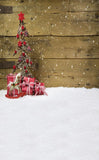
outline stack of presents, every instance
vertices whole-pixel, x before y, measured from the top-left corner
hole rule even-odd
[[[34,78],[28,77],[23,77],[22,78],[21,73],[15,74],[11,74],[11,73],[7,75],[7,94],[5,96],[8,98],[17,98],[22,97],[26,95],[47,95],[46,91],[44,90],[46,89],[44,85],[44,83],[40,83],[39,81]]]

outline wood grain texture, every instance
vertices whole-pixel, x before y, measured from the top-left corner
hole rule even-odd
[[[36,69],[33,73],[34,77],[35,77],[40,81],[44,82],[46,85],[47,86],[63,86],[74,87],[72,86],[79,87],[89,87],[87,88],[95,87],[99,87],[99,59],[65,59],[59,60],[61,59],[47,59],[43,60],[35,59],[34,62],[38,63],[38,69]],[[8,74],[12,72],[12,69],[8,68],[10,69],[0,69],[0,79],[5,79],[7,75]]]
[[[32,51],[29,55],[33,58],[42,58],[40,59],[49,58],[99,58],[99,36],[75,37],[67,37],[41,36],[37,36],[35,37],[30,37],[26,39],[28,43],[31,47]],[[14,50],[17,48],[17,41],[16,37],[0,37],[0,58],[18,58],[21,53],[20,53],[13,57]]]
[[[13,53],[17,46],[17,41],[15,37],[16,36],[19,23],[18,20],[18,14],[22,11],[25,15],[25,26],[29,32],[30,36],[27,40],[31,47],[33,51],[29,55],[32,59],[36,67],[32,72],[33,74],[39,81],[44,82],[46,87],[55,87],[59,86],[72,87],[83,87],[90,88],[95,87],[99,88],[99,0],[37,0],[19,0],[15,1],[11,0],[0,0],[0,5],[3,6],[0,11],[0,55],[0,89],[6,88],[6,75],[12,72],[12,67],[14,62],[16,62],[19,55],[12,57]]]
[[[12,6],[1,6],[0,4],[0,14],[9,14],[13,13]]]
[[[70,78],[72,77],[66,76],[68,77],[58,76],[49,76],[51,77],[46,77],[40,78],[39,76],[39,81],[42,82],[44,82],[46,87],[60,87],[58,86],[65,87],[80,87],[91,88],[95,87],[93,88],[99,88],[99,78],[97,77],[91,77],[91,75],[89,79],[87,79],[83,77],[75,77],[75,79]],[[0,89],[6,89],[7,87],[7,80],[5,79],[0,79]]]
[[[0,69],[7,69],[13,66],[15,63],[14,61],[5,61],[4,59],[0,59]]]
[[[52,14],[48,13],[44,14],[39,14],[41,13],[35,14],[25,14],[25,21],[27,29],[28,30],[29,30],[30,35],[51,35],[64,36],[68,36],[87,35],[99,35],[99,27],[98,18],[99,12],[66,12],[68,13]],[[16,34],[18,27],[18,15],[15,13],[11,14],[1,14],[0,19],[0,35],[7,36],[16,36]]]
[[[97,0],[42,0],[44,1],[40,0],[16,0],[18,1],[10,0],[0,0],[0,5],[13,6],[14,10],[14,12],[17,12],[21,10],[22,12],[23,10],[28,13],[30,12],[28,11],[34,12],[32,11],[37,12],[44,12],[45,10],[45,14],[47,12],[56,12],[54,13],[58,12],[75,11],[99,11],[99,1]],[[29,9],[33,8],[32,9],[32,10]]]
[[[46,59],[42,60],[38,59],[32,59],[34,63],[38,63],[38,66],[36,70],[35,69],[36,75],[38,75],[39,76],[41,71],[41,74],[45,75],[45,73],[47,74],[56,73],[60,72],[60,74],[68,73],[68,76],[70,73],[70,75],[72,74],[77,75],[81,75],[88,76],[85,74],[90,74],[94,75],[99,76],[99,59]],[[0,74],[3,70],[5,74],[6,69],[0,69]],[[13,67],[9,66],[7,71],[8,73],[10,68],[11,70],[9,71],[13,70],[11,68]],[[16,62],[18,60],[16,59],[12,59],[12,61]],[[11,59],[6,59],[7,64]],[[5,77],[0,77],[0,78],[4,78]],[[7,74],[3,75],[6,76],[6,75]],[[86,73],[83,73],[84,72]]]

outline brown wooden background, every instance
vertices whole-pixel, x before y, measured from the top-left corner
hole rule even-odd
[[[16,36],[18,28],[19,23],[18,18],[18,14],[22,11],[25,15],[25,25],[30,35],[28,41],[33,51],[30,56],[37,65],[34,75],[37,79],[45,83],[46,87],[60,86],[73,87],[85,87],[89,88],[94,87],[99,87],[99,0],[0,0],[0,89],[6,88],[6,75],[12,71],[12,67],[19,55],[12,57],[13,53],[16,48],[17,44]]]

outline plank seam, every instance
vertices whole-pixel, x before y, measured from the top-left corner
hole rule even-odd
[[[99,35],[62,35],[64,36],[60,35],[31,35],[28,37],[88,37],[99,36]],[[8,38],[13,37],[17,37],[15,36],[10,36],[0,35],[0,38],[4,38],[4,37]]]

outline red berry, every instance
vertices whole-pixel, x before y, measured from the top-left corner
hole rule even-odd
[[[25,53],[23,51],[22,55],[25,56]]]
[[[16,49],[15,51],[15,55],[17,53]]]
[[[26,69],[26,66],[24,66],[24,69]]]
[[[26,45],[26,42],[24,40],[23,44]]]
[[[26,63],[29,63],[29,59],[26,59]]]
[[[19,34],[18,33],[16,37],[19,38]]]
[[[20,40],[18,43],[19,48],[20,47],[22,46],[22,42]]]
[[[16,66],[14,64],[13,67],[14,71],[16,68]]]
[[[30,61],[31,66],[32,65],[32,61]]]
[[[21,36],[23,34],[21,31]]]
[[[21,29],[24,30],[24,26],[22,26]]]
[[[27,69],[26,71],[25,69],[25,73],[28,73]]]

